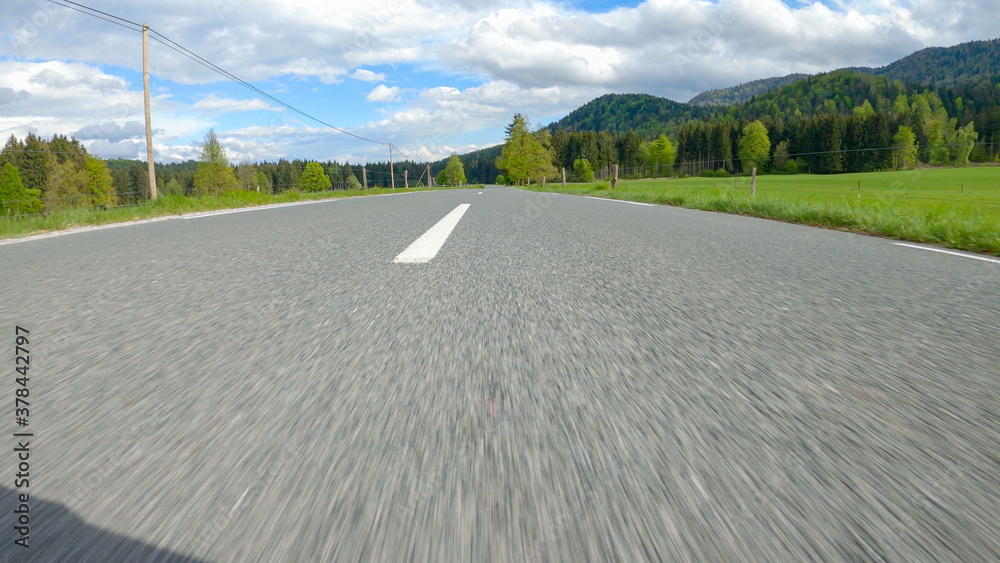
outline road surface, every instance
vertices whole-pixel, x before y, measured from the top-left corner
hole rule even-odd
[[[131,225],[0,246],[0,332],[5,346],[4,427],[35,434],[30,440],[30,546],[15,546],[15,437],[4,443],[0,557],[16,561],[806,561],[1000,561],[1000,263],[903,246],[878,238],[698,211],[491,188],[370,197]],[[30,423],[15,426],[14,333],[18,325],[31,331]],[[404,259],[406,250],[449,216],[422,245],[425,260]]]

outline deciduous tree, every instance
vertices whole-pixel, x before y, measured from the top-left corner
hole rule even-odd
[[[974,129],[974,124],[971,122],[957,130],[954,145],[952,162],[958,166],[964,166],[969,164],[969,157],[975,147],[978,138],[978,134]]]
[[[17,168],[8,161],[0,172],[0,216],[7,215],[24,215],[41,213],[43,209],[40,190],[27,188],[23,184]]]
[[[453,154],[450,158],[444,170],[442,171],[443,177],[439,177],[439,182],[445,185],[455,186],[464,185],[467,181],[463,165],[458,156]],[[441,178],[444,182],[440,182]]]
[[[46,211],[74,207],[84,207],[89,208],[93,206],[93,199],[90,195],[89,180],[87,170],[83,168],[74,160],[66,160],[65,162],[54,164],[47,175],[45,195],[43,202]]]
[[[654,169],[654,175],[668,175],[672,172],[672,168],[675,161],[677,152],[673,144],[665,134],[661,134],[657,139],[650,144],[648,149],[649,159],[649,163]]]
[[[537,180],[554,175],[555,171],[551,149],[545,147],[543,140],[530,133],[530,125],[526,117],[520,114],[516,114],[512,122],[506,129],[507,133],[506,140],[501,156],[497,158],[496,163],[497,168],[504,170],[509,181],[517,183],[528,181],[533,178]]]
[[[590,182],[595,180],[595,175],[589,161],[584,158],[579,158],[574,161],[573,168],[573,181],[578,182]]]
[[[199,195],[213,194],[217,195],[223,191],[238,188],[239,183],[213,129],[206,136],[199,164],[194,179],[194,187]]]
[[[745,128],[739,144],[739,154],[744,171],[749,171],[753,168],[762,169],[767,163],[770,151],[770,142],[767,129],[761,121],[757,120],[752,123]]]
[[[114,207],[118,204],[117,196],[114,188],[111,174],[105,162],[97,157],[88,157],[86,168],[88,180],[89,194],[95,207],[106,209]],[[176,184],[176,179],[171,180]]]
[[[907,168],[911,169],[915,167],[918,151],[916,144],[916,136],[910,128],[905,126],[900,126],[897,133],[893,137],[893,169],[898,170],[903,168]]]

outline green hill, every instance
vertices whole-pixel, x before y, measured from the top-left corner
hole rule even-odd
[[[839,70],[885,77],[890,81],[897,81],[933,87],[950,87],[969,82],[986,82],[1000,73],[1000,39],[969,42],[950,47],[934,47],[919,51],[886,66],[877,68],[863,67],[850,67]],[[793,74],[786,76],[761,79],[728,88],[706,91],[692,98],[687,104],[699,106],[726,106],[747,102],[754,98],[810,77],[806,74]]]
[[[713,109],[694,106],[655,96],[644,94],[607,94],[596,99],[575,110],[562,119],[548,126],[552,131],[563,129],[573,131],[597,131],[622,132],[633,130],[642,136],[654,136],[665,130],[669,133],[675,133],[688,121],[706,118],[713,113]]]
[[[495,164],[497,158],[502,154],[503,144],[494,146],[459,155],[469,184],[493,184],[500,173]],[[446,166],[448,158],[431,163],[432,173],[435,175]]]
[[[884,67],[864,70],[878,76],[883,76],[892,81],[898,80],[904,82],[934,87],[952,87],[963,83],[987,81],[1000,73],[1000,38],[988,41],[976,41],[945,48],[936,47],[922,50]]]
[[[688,104],[696,106],[727,106],[748,101],[754,97],[807,78],[811,75],[803,74],[791,74],[786,76],[756,80],[728,88],[706,91],[691,99]]]

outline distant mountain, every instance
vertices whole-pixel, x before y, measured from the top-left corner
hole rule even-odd
[[[645,94],[609,94],[600,97],[575,110],[562,119],[548,126],[552,130],[624,132],[631,129],[643,137],[663,132],[674,133],[683,125],[692,120],[705,118],[712,113],[711,109],[677,102],[667,99]]]
[[[864,72],[885,77],[892,81],[898,80],[907,83],[913,83],[935,87],[950,87],[969,82],[981,82],[989,80],[1000,73],[1000,38],[988,41],[976,41],[945,48],[935,47],[922,50],[884,67],[873,69],[858,69]]]
[[[932,87],[951,87],[970,82],[985,82],[1000,74],[1000,39],[985,41],[974,41],[950,47],[936,47],[924,49],[883,67],[849,67],[841,70],[886,77],[891,81],[898,81]],[[752,81],[729,88],[706,91],[692,98],[687,104],[699,106],[727,106],[750,101],[753,97],[762,95],[810,77],[806,74],[793,74],[783,77],[775,77]]]
[[[712,90],[701,93],[690,100],[687,104],[697,106],[728,106],[748,101],[757,96],[796,82],[808,78],[809,74],[791,74],[786,76],[762,79],[744,83],[730,88]]]

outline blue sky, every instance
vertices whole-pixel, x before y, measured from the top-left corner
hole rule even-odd
[[[373,0],[364,3],[309,0],[286,3],[263,0],[95,0],[88,5],[151,27],[272,95],[327,122],[383,144],[367,143],[319,126],[151,41],[154,142],[158,161],[197,158],[206,132],[215,129],[232,161],[289,158],[386,160],[388,141],[413,160],[434,159],[502,142],[503,127],[516,111],[528,115],[535,124],[546,124],[605,92],[642,92],[684,101],[704,90],[792,72],[821,72],[845,66],[881,66],[924,47],[1000,36],[1000,27],[990,6],[969,0],[828,0],[822,3],[772,0],[677,0],[552,2],[471,0]],[[37,0],[12,0],[0,28],[0,135],[74,134],[94,153],[107,157],[143,157],[140,34]]]

